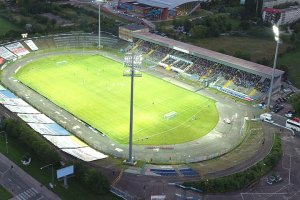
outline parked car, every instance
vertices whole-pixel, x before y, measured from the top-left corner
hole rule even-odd
[[[292,118],[293,114],[291,113],[287,113],[286,112],[285,117],[290,118]]]
[[[279,105],[275,104],[278,106],[275,106],[273,111],[276,113],[277,113],[281,110],[285,108],[284,107],[283,105]]]
[[[227,118],[224,118],[224,122],[228,124],[231,124],[231,120]]]
[[[273,183],[273,182],[267,179],[267,182],[265,182],[269,185],[272,185]]]
[[[279,175],[275,175],[275,182],[277,183],[282,181],[283,180],[281,176]]]
[[[269,175],[267,179],[273,182],[275,181],[276,177],[272,175],[270,177]]]
[[[274,183],[278,183],[282,181],[283,180],[280,175],[270,175],[272,176],[268,176],[267,179],[266,183],[269,185],[272,185]]]

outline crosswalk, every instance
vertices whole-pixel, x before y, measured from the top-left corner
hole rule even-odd
[[[30,188],[21,193],[16,196],[15,199],[20,200],[26,200],[31,199],[39,194],[37,190],[34,188]],[[40,198],[38,199],[42,199],[44,198]]]

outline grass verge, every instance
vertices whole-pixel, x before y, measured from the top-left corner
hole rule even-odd
[[[12,196],[6,189],[1,186],[0,187],[0,199],[5,200],[3,199],[8,199],[12,198]]]
[[[282,155],[281,140],[279,136],[275,134],[275,139],[271,150],[269,154],[262,160],[258,162],[258,163],[242,172],[239,172],[228,176],[211,179],[204,179],[194,182],[185,182],[184,184],[185,186],[194,187],[203,191],[206,193],[220,193],[233,191],[240,190],[248,186],[258,180],[264,175],[270,171],[277,163],[280,159]]]
[[[21,158],[30,151],[22,144],[18,141],[8,135],[7,134],[8,140],[8,155],[6,151],[5,140],[2,134],[0,137],[0,152],[11,160],[38,181],[44,185],[40,188],[42,191],[43,187],[48,187],[49,182],[52,180],[51,167],[40,170],[40,167],[50,164],[38,159],[37,155],[30,154],[32,159],[30,165],[24,166],[21,162]],[[65,189],[63,186],[63,181],[59,181],[55,180],[56,185],[52,192],[56,193],[60,198],[67,200],[80,200],[84,199],[95,200],[101,199],[106,200],[116,200],[117,198],[111,194],[101,195],[97,195],[93,194],[89,191],[83,187],[82,187],[80,183],[74,180],[74,178],[69,178],[68,181],[69,188]],[[58,170],[55,167],[54,170]]]

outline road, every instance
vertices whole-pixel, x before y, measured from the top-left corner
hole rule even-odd
[[[7,190],[15,196],[11,199],[18,200],[59,200],[60,198],[55,194],[37,181],[28,174],[26,172],[16,165],[2,154],[0,154],[0,165],[1,185]]]

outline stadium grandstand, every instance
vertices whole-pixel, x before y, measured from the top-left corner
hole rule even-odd
[[[118,8],[124,10],[128,13],[133,13],[141,17],[150,19],[155,20],[165,20],[169,18],[173,18],[177,16],[189,15],[190,14],[196,10],[200,8],[200,2],[203,1],[208,1],[206,0],[151,0],[119,0],[118,4]]]
[[[120,50],[120,52],[137,52],[143,54],[144,64],[150,67],[161,67],[167,70],[174,72],[176,77],[191,80],[216,89],[233,96],[249,101],[251,101],[263,98],[269,90],[270,81],[272,74],[272,69],[266,66],[244,60],[216,52],[192,45],[181,42],[144,31],[132,31],[131,33],[133,42],[129,43],[114,36],[105,33],[101,33],[101,41],[104,46]],[[5,68],[6,64],[32,51],[56,48],[83,48],[97,45],[98,39],[97,35],[78,33],[55,35],[24,40],[18,42],[0,45],[0,67]],[[275,70],[275,75],[273,92],[279,91],[281,87],[281,78],[284,72],[280,70]]]
[[[253,101],[265,97],[265,96],[269,90],[272,74],[272,68],[255,63],[230,56],[192,45],[181,42],[168,38],[163,37],[155,34],[142,32],[136,32],[132,34],[135,42],[130,51],[139,53],[143,55],[144,61],[148,66],[159,66],[177,73],[177,77],[193,80],[233,96],[248,101]],[[279,91],[281,87],[281,79],[284,72],[280,70],[275,70],[273,92]]]

